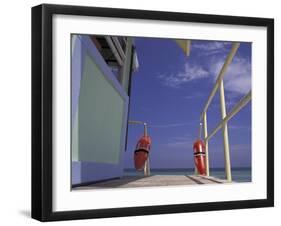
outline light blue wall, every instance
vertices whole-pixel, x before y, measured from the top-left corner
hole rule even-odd
[[[123,167],[123,158],[126,129],[128,105],[128,97],[115,77],[90,39],[86,36],[77,36],[74,42],[72,64],[72,184],[76,184],[113,178],[122,177]]]

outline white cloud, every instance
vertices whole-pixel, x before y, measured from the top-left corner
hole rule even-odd
[[[207,63],[204,68],[200,63],[200,59],[195,63],[186,62],[181,70],[178,73],[164,74],[157,77],[161,79],[164,85],[169,87],[176,88],[193,80],[201,79],[206,78],[213,78],[214,83],[223,65],[229,50],[228,46],[232,43],[226,42],[215,42],[205,42],[194,43],[191,47],[200,50],[200,54],[207,55],[213,55],[207,57],[211,59],[206,61]],[[248,93],[251,89],[251,63],[250,59],[246,58],[236,55],[233,59],[232,63],[228,67],[224,79],[224,84],[225,90],[230,92],[233,97]],[[186,99],[190,99],[194,96],[187,96]],[[218,56],[217,53],[221,53]]]
[[[196,49],[200,50],[199,55],[206,55],[206,56],[210,55],[226,53],[227,52],[227,48],[230,44],[229,42],[213,41],[207,42],[203,41],[198,43],[199,42],[192,43],[191,48],[192,49]]]
[[[251,87],[251,64],[250,60],[238,56],[234,57],[233,62],[228,66],[224,79],[224,86],[227,91],[229,91],[240,94],[245,94],[250,91]],[[212,60],[213,64],[210,65],[210,69],[211,73],[214,77],[214,80],[216,80],[217,76],[223,65],[225,59],[214,59],[216,60]]]
[[[198,65],[187,63],[189,62],[186,62],[183,69],[177,73],[173,73],[166,75],[162,75],[158,76],[163,82],[164,85],[175,88],[180,86],[181,85],[191,81],[197,79],[205,78],[209,76],[209,72],[202,67]]]

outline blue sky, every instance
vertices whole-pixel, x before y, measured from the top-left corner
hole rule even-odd
[[[136,38],[135,43],[140,66],[138,71],[134,73],[132,82],[130,111],[129,116],[130,120],[139,120],[147,122],[149,126],[149,134],[152,138],[152,147],[150,157],[151,168],[190,168],[194,166],[192,145],[198,135],[199,118],[208,97],[211,91],[219,71],[231,47],[231,43],[225,42],[192,40],[190,56],[186,56],[173,39]],[[228,69],[224,80],[227,112],[251,89],[251,43],[241,43],[236,55]],[[251,102],[229,122],[229,137],[232,167],[251,167]],[[222,133],[220,130],[210,141],[209,148],[210,167],[224,167],[224,161]],[[136,143],[143,133],[143,126],[129,125],[128,136],[128,146],[125,156],[125,168],[133,168],[133,155]],[[207,112],[208,122],[208,132],[212,131],[221,119],[218,91]]]

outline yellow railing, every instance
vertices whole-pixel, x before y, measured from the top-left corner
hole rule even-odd
[[[232,109],[228,115],[226,112],[225,97],[224,90],[224,86],[223,79],[227,70],[227,68],[232,61],[239,47],[240,43],[233,43],[231,50],[228,55],[223,65],[212,90],[202,113],[200,117],[200,121],[203,121],[204,131],[204,137],[206,156],[206,173],[209,177],[209,150],[208,143],[211,138],[221,129],[222,129],[224,145],[225,169],[226,176],[227,180],[231,182],[232,180],[231,168],[230,153],[228,135],[228,128],[227,124],[229,120],[243,108],[251,99],[251,91],[242,98]],[[210,104],[218,89],[219,89],[220,95],[221,116],[222,120],[208,136],[207,123],[207,111]]]

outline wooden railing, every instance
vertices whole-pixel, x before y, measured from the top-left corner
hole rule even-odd
[[[224,89],[224,84],[223,79],[227,70],[227,68],[232,61],[239,47],[240,43],[233,43],[232,47],[220,71],[214,86],[208,98],[203,111],[200,117],[200,121],[203,121],[204,131],[204,137],[206,156],[206,173],[208,177],[210,173],[209,170],[209,149],[208,142],[221,128],[222,130],[224,146],[225,166],[225,171],[227,180],[231,182],[232,180],[230,153],[228,134],[228,124],[227,126],[228,121],[244,107],[251,99],[251,91],[247,94],[235,105],[231,111],[227,115],[226,109]],[[217,125],[213,131],[208,135],[207,122],[207,111],[218,89],[219,89],[220,95],[221,118],[222,118],[221,122]]]

